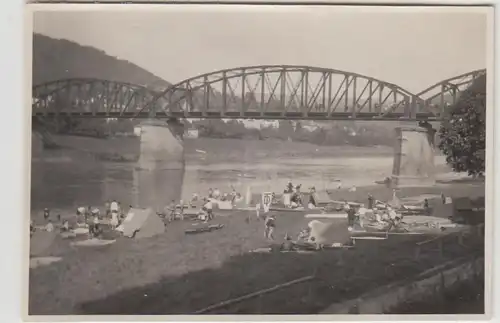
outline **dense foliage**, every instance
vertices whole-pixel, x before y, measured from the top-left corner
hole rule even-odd
[[[471,176],[484,175],[485,169],[486,118],[486,75],[476,79],[470,87],[462,93],[457,103],[451,107],[445,120],[441,125],[439,135],[441,139],[439,147],[446,157],[447,162],[455,172],[467,172]]]

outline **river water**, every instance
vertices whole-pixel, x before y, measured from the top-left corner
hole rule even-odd
[[[194,193],[206,194],[209,188],[217,188],[223,192],[230,192],[233,187],[245,196],[248,186],[255,193],[266,191],[281,192],[289,180],[302,185],[304,190],[313,185],[318,190],[337,188],[340,182],[343,187],[373,185],[375,180],[381,180],[392,173],[393,156],[343,157],[339,154],[333,157],[271,158],[248,162],[230,160],[226,163],[222,157],[217,162],[203,163],[201,159],[187,158],[185,171],[145,171],[136,169],[134,163],[101,162],[74,154],[70,157],[46,159],[32,161],[31,184],[31,211],[38,211],[45,208],[69,210],[81,206],[102,206],[106,200],[116,199],[126,206],[152,207],[157,209],[166,205],[172,200],[187,199]]]
[[[39,210],[45,207],[62,209],[73,208],[84,205],[102,205],[105,200],[116,199],[123,204],[144,207],[157,207],[168,204],[172,199],[189,198],[193,193],[206,194],[209,188],[217,188],[223,192],[230,192],[232,187],[244,195],[249,187],[252,192],[270,191],[281,192],[289,179],[305,188],[314,186],[319,190],[336,187],[341,180],[343,186],[360,185],[370,185],[388,175],[392,165],[392,158],[370,158],[370,160],[358,160],[337,158],[321,160],[293,160],[280,164],[270,163],[240,164],[186,165],[185,171],[145,171],[136,169],[134,163],[90,163],[76,167],[74,162],[64,161],[40,162],[32,165],[32,173],[31,206],[32,210]]]

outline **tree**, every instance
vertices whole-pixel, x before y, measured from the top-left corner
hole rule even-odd
[[[455,172],[468,172],[468,174],[474,176],[483,175],[485,171],[485,152],[486,130],[485,120],[486,114],[486,74],[475,80],[462,94],[455,105],[451,107],[449,113],[445,118],[441,125],[439,133],[440,139],[439,148],[445,154],[447,162]]]

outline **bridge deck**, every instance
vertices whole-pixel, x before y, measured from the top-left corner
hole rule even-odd
[[[298,112],[256,112],[252,111],[242,112],[211,112],[156,112],[154,118],[176,118],[195,119],[199,118],[218,119],[280,119],[315,120],[369,120],[392,121],[439,120],[434,114],[418,114],[413,118],[405,116],[405,113],[391,113],[387,115],[382,115],[379,113],[359,113],[357,114],[337,112],[330,114],[326,112],[310,112],[305,114]],[[45,117],[68,116],[82,118],[116,118],[129,119],[133,118],[140,119],[147,119],[153,117],[147,112],[138,113],[130,112],[94,112],[96,113],[88,112],[67,112],[69,113],[61,112],[59,113],[51,112],[45,113],[34,113],[32,117]]]

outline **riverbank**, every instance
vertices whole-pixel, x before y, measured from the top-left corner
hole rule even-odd
[[[250,301],[218,312],[225,313],[314,314],[333,303],[348,297],[354,297],[377,286],[415,274],[467,252],[454,242],[446,246],[443,258],[438,257],[434,250],[424,251],[418,261],[414,259],[413,247],[418,237],[395,237],[381,243],[365,243],[340,255],[336,250],[310,254],[255,254],[248,251],[269,245],[263,237],[263,222],[255,220],[254,213],[236,212],[225,215],[217,214],[214,223],[225,224],[224,229],[213,233],[185,236],[184,230],[196,227],[190,222],[176,222],[169,226],[165,234],[142,240],[120,239],[113,245],[97,249],[74,249],[67,240],[58,239],[46,255],[61,257],[61,261],[48,266],[30,270],[30,302],[30,314],[189,314],[220,301],[239,296],[315,273],[324,279],[313,284],[299,285],[270,296],[262,304],[257,301]],[[310,222],[300,213],[277,213],[276,243],[282,242],[286,232],[293,237]],[[350,192],[344,189],[338,191],[331,197],[365,201],[368,190],[378,199],[391,198],[392,191],[379,185]],[[448,196],[472,196],[479,189],[459,184],[442,190]],[[427,188],[406,188],[400,192],[400,197],[431,193]],[[345,220],[335,220],[340,230],[345,226]]]

